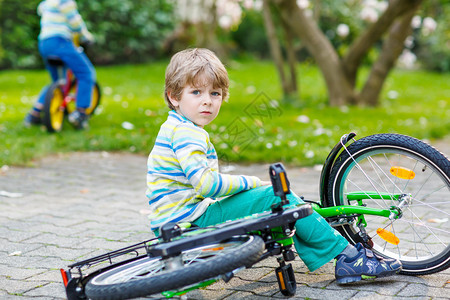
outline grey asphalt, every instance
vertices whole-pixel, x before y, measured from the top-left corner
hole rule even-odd
[[[129,245],[152,237],[146,216],[147,206],[145,191],[146,157],[138,155],[96,152],[61,154],[47,157],[36,162],[34,167],[28,168],[2,166],[0,161],[0,299],[65,299],[65,294],[59,270],[74,262]],[[431,275],[413,277],[401,275],[347,286],[338,286],[334,279],[334,270],[331,262],[314,272],[309,272],[298,258],[293,262],[297,283],[297,294],[292,299],[450,299],[450,270]],[[187,293],[187,299],[254,299],[285,298],[279,291],[274,272],[277,265],[275,258],[269,258],[250,269],[242,271],[228,283],[219,282],[204,289]],[[319,168],[287,168],[293,190],[309,199],[318,200]],[[268,165],[230,165],[231,173],[254,174],[268,180]],[[435,143],[443,153],[450,154],[450,138]]]

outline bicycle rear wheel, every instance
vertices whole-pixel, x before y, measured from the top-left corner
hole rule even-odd
[[[87,284],[85,291],[87,296],[91,299],[125,299],[149,295],[179,288],[221,275],[243,266],[251,265],[259,259],[264,249],[264,243],[259,236],[238,236],[233,238],[184,251],[178,256],[165,260],[160,257],[148,257],[140,258],[135,261],[109,269],[92,278]]]
[[[89,115],[93,115],[98,106],[99,106],[101,98],[101,90],[99,85],[96,81],[93,89],[90,106],[86,109],[86,114]],[[77,86],[77,81],[73,80],[69,91],[69,95],[71,95],[74,100],[76,96]],[[76,103],[72,101],[72,102],[68,103],[67,106],[67,113],[69,114],[73,112],[76,108]]]
[[[387,218],[369,215],[363,216],[368,225],[364,228],[371,239],[374,252],[382,256],[399,259],[403,265],[402,275],[420,275],[434,273],[450,267],[450,207],[448,201],[450,197],[450,161],[441,153],[433,147],[414,138],[396,134],[379,134],[360,139],[349,146],[337,159],[332,169],[328,186],[328,206],[347,205],[357,205],[355,196],[369,207],[388,209],[399,204],[398,198],[402,193],[410,196],[410,203],[402,209],[403,214],[399,219],[391,221]],[[352,224],[336,227],[350,243],[363,242],[356,216]]]
[[[45,99],[43,111],[43,123],[46,127],[49,132],[58,132],[62,130],[65,111],[63,106],[64,98],[63,92],[60,87],[58,83],[53,83],[48,89],[45,95]]]

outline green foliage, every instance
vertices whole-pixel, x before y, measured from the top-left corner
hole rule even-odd
[[[314,1],[312,8],[314,15],[318,16],[318,25],[328,38],[340,55],[343,56],[348,48],[355,40],[371,23],[361,19],[361,11],[370,3],[372,7],[388,1],[354,1],[334,0]],[[448,25],[450,21],[450,7],[447,0],[434,0],[430,1],[424,1],[417,14],[423,19],[427,17],[434,19],[437,23],[436,31],[429,34],[424,34],[423,26],[413,31],[414,45],[411,50],[416,55],[421,66],[429,70],[445,72],[450,71],[450,29]],[[372,64],[377,58],[381,43],[377,43],[363,62],[367,65]],[[349,35],[344,37],[337,34],[337,28],[339,24],[346,24],[349,28]],[[381,15],[382,11],[377,7],[378,15]]]
[[[103,1],[77,0],[79,11],[86,23],[88,28],[96,38],[96,44],[87,51],[94,64],[129,62],[141,62],[156,58],[161,55],[161,44],[174,27],[172,15],[173,9],[173,0],[154,0],[150,1],[138,0],[113,0]],[[0,69],[9,68],[19,68],[42,67],[43,65],[37,49],[37,39],[39,32],[39,19],[36,10],[40,0],[2,0],[0,14],[0,28],[2,34],[0,41]]]
[[[0,17],[0,28],[1,32],[0,49],[0,69],[5,68],[21,68],[35,66],[42,63],[37,49],[37,38],[39,31],[39,19],[37,16],[36,10],[39,0],[24,0],[20,1],[10,0],[4,0],[1,2]]]
[[[450,75],[416,71],[404,71],[394,70],[386,82],[382,97],[382,105],[377,108],[362,108],[354,107],[332,108],[326,106],[326,89],[320,73],[316,67],[306,64],[299,64],[298,69],[302,82],[309,89],[302,89],[302,107],[280,104],[281,92],[275,67],[269,62],[243,61],[231,61],[228,65],[231,81],[230,100],[222,106],[219,116],[212,124],[206,127],[222,160],[233,162],[270,162],[279,161],[299,165],[321,164],[331,148],[343,134],[354,130],[360,137],[374,133],[395,132],[411,135],[423,139],[441,138],[450,132],[450,103],[445,89],[435,88],[447,85]],[[163,99],[164,73],[168,61],[160,61],[150,64],[97,67],[97,74],[104,93],[99,111],[90,121],[91,128],[86,131],[76,131],[67,123],[60,134],[49,134],[39,127],[24,128],[22,122],[40,90],[49,80],[46,71],[4,71],[0,72],[0,150],[0,166],[6,164],[24,165],[32,163],[33,159],[55,153],[73,151],[123,151],[148,155],[161,124],[166,118],[168,109]],[[128,131],[122,122],[128,122],[134,124],[134,129]]]
[[[78,0],[79,11],[85,19],[87,26],[96,38],[96,44],[94,50],[89,53],[95,63],[143,62],[160,56],[163,42],[165,38],[174,28],[172,12],[173,12],[173,6],[172,1],[162,0],[154,0],[150,1],[140,0],[110,0],[101,2],[86,0]]]
[[[244,15],[241,23],[237,29],[231,32],[231,38],[235,43],[237,47],[236,48],[240,54],[245,53],[252,53],[262,58],[270,58],[270,52],[269,48],[266,34],[263,20],[261,12],[259,12],[252,10],[244,11]]]
[[[430,34],[424,34],[423,29],[415,31],[414,36],[416,40],[415,48],[418,58],[426,69],[443,72],[450,72],[450,27],[447,25],[450,24],[450,8],[449,4],[436,7],[436,2],[434,6],[428,5],[432,7],[425,6],[423,16],[432,15],[437,22],[436,31]]]

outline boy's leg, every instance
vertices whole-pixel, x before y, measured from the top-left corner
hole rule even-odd
[[[77,108],[88,108],[91,102],[92,92],[94,86],[95,80],[95,70],[92,64],[85,54],[81,52],[81,53],[74,47],[72,42],[60,38],[60,45],[55,54],[59,56],[64,62],[73,72],[77,80],[78,85],[77,90],[77,98],[76,100]]]
[[[349,245],[348,241],[326,222],[326,220],[314,211],[313,214],[305,218],[298,220],[295,225],[296,233],[294,237],[295,247],[297,252],[310,271],[314,271],[335,258],[338,255]]]
[[[24,122],[25,126],[38,125],[42,123],[41,116],[41,111],[43,110],[45,102],[45,96],[48,89],[50,85],[43,87],[40,93],[37,100],[30,111],[26,116]],[[56,67],[49,65],[46,60],[47,53],[52,51],[55,47],[55,45],[51,43],[47,43],[43,41],[39,41],[39,49],[40,53],[44,60],[45,65],[51,78],[52,82],[54,82],[58,79],[58,75]]]
[[[310,270],[314,270],[326,263],[330,261],[343,251],[343,250],[349,243],[320,216],[315,211],[312,215],[296,221],[296,234],[294,238],[296,250],[301,258]],[[247,216],[256,213],[270,210],[272,204],[276,203],[281,200],[273,194],[272,186],[265,186],[253,189],[228,197],[209,206],[205,213],[193,222],[200,226],[207,226]],[[291,194],[287,196],[292,205],[303,203],[295,194]]]

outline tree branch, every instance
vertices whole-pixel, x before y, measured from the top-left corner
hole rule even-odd
[[[284,62],[283,57],[281,51],[281,47],[276,34],[275,26],[274,26],[271,14],[269,0],[263,0],[263,15],[264,23],[268,39],[270,50],[280,77],[281,82],[284,95],[288,94],[287,87],[288,86],[283,66]]]
[[[378,59],[373,65],[368,78],[360,94],[360,98],[363,104],[371,106],[376,106],[378,103],[379,95],[382,89],[383,84],[390,71],[393,67],[396,61],[404,49],[404,41],[411,32],[411,21],[416,11],[419,7],[421,0],[413,6],[410,6],[407,11],[403,15],[403,17],[394,22],[384,43]]]
[[[355,85],[357,71],[365,55],[366,55],[376,42],[380,40],[384,34],[398,17],[409,11],[412,6],[417,7],[423,0],[393,0],[389,2],[389,6],[376,22],[371,25],[351,46],[343,59],[342,58],[343,67],[353,86]]]

